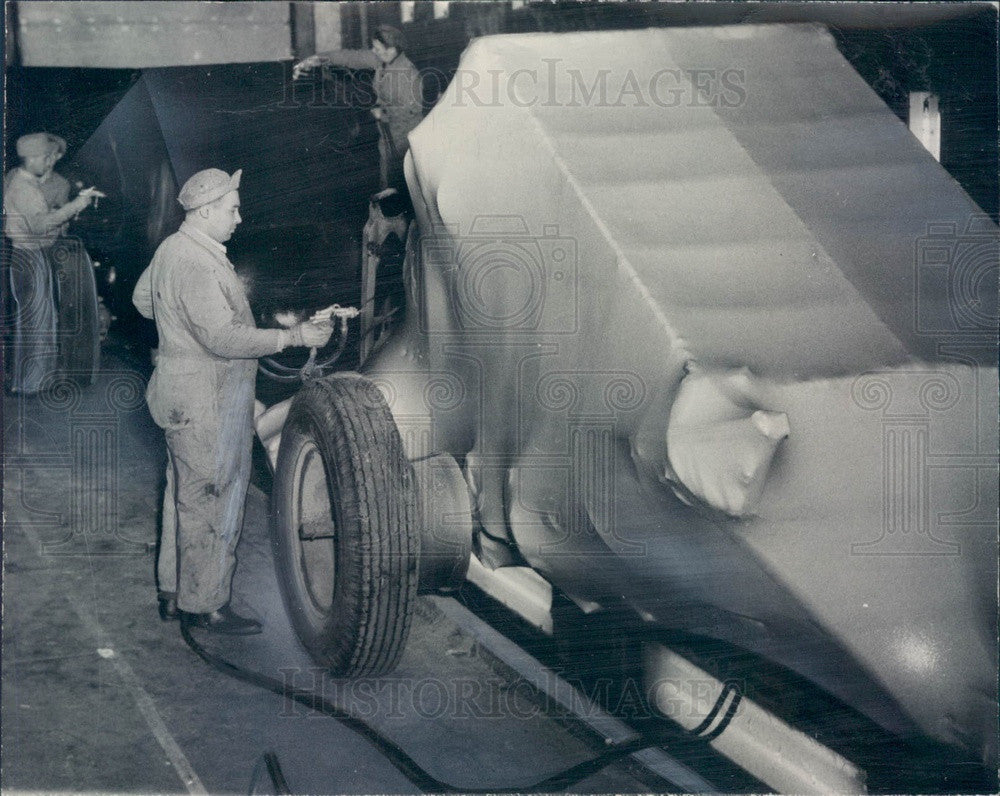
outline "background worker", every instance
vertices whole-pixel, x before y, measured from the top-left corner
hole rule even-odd
[[[162,242],[134,290],[133,302],[143,316],[155,319],[159,338],[159,356],[145,396],[153,419],[165,432],[168,452],[167,485],[164,500],[163,524],[157,570],[161,619],[181,618],[186,624],[225,634],[247,635],[260,632],[260,623],[237,614],[228,605],[250,472],[256,359],[293,346],[322,347],[333,332],[330,324],[307,321],[287,329],[257,329],[245,292],[223,245],[241,222],[239,189],[241,170],[231,176],[218,169],[208,169],[191,176],[177,197],[187,215],[179,230]]]
[[[316,54],[296,64],[293,70],[293,79],[298,79],[325,64],[353,69],[373,68],[375,72],[373,83],[377,102],[371,111],[378,124],[381,187],[404,189],[403,160],[409,145],[407,135],[421,121],[423,113],[423,91],[420,73],[404,53],[405,43],[403,32],[391,26],[379,25],[373,36],[371,50],[339,50]]]
[[[57,319],[53,282],[54,264],[50,250],[67,222],[104,194],[92,187],[81,190],[77,197],[54,209],[48,205],[42,179],[50,173],[58,157],[51,136],[46,133],[34,133],[20,137],[15,145],[22,164],[11,170],[4,178],[4,233],[11,241],[10,280],[14,329],[8,362],[9,390],[16,394],[32,395],[42,389],[45,379],[57,371]]]

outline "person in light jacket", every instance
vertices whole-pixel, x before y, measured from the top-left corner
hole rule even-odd
[[[50,206],[47,199],[45,178],[50,174],[59,154],[49,133],[39,132],[19,137],[16,146],[21,165],[11,170],[4,178],[4,234],[11,242],[9,272],[14,328],[7,363],[9,390],[14,394],[32,396],[52,385],[58,372],[57,315],[53,275],[59,266],[52,248],[62,233],[67,222],[104,194],[92,187],[81,190],[77,196],[58,207]]]
[[[306,321],[288,329],[257,329],[242,283],[227,257],[225,245],[241,221],[239,189],[241,170],[231,175],[214,168],[193,174],[179,192],[179,201],[187,213],[179,230],[163,241],[135,287],[133,302],[142,315],[155,320],[159,337],[159,356],[145,396],[152,418],[165,432],[168,453],[167,484],[163,507],[163,525],[157,571],[161,618],[229,635],[247,635],[261,632],[260,623],[237,614],[228,604],[251,466],[256,359],[293,346],[322,347],[330,338],[332,326]]]
[[[420,73],[404,53],[405,41],[402,32],[390,25],[379,25],[373,36],[371,50],[339,50],[316,54],[296,64],[293,71],[293,79],[300,79],[303,75],[324,65],[338,66],[350,69],[374,69],[375,104],[370,111],[378,123],[381,187],[404,188],[403,160],[409,146],[407,135],[421,121],[423,113],[422,79]]]

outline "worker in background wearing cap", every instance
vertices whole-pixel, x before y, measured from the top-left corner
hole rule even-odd
[[[55,209],[48,205],[42,186],[42,178],[51,171],[57,158],[51,137],[46,133],[35,133],[19,137],[16,146],[22,164],[9,172],[4,179],[4,234],[11,240],[10,277],[11,295],[13,300],[14,328],[8,371],[10,380],[9,388],[14,394],[32,395],[44,388],[46,381],[57,370],[57,316],[54,302],[52,248],[66,222],[89,206],[93,200],[105,195],[93,187],[84,189],[72,200]]]
[[[423,113],[423,85],[420,73],[405,54],[405,38],[401,30],[388,25],[379,25],[374,33],[370,50],[339,50],[315,54],[295,64],[292,79],[299,79],[311,71],[325,65],[339,66],[350,69],[375,69],[373,84],[376,102],[371,111],[378,124],[381,188],[406,189],[403,171],[404,157],[409,147],[408,134],[421,121]]]
[[[228,259],[225,244],[241,221],[239,189],[241,170],[230,175],[218,169],[207,169],[192,176],[182,187],[178,198],[187,215],[179,230],[163,241],[135,287],[133,302],[144,316],[155,320],[159,337],[159,355],[146,395],[151,417],[165,431],[168,453],[167,481],[157,573],[161,619],[180,618],[185,624],[224,634],[245,635],[260,632],[260,623],[238,615],[229,605],[231,583],[250,472],[256,359],[293,346],[320,347],[328,343],[332,326],[308,321],[286,329],[256,329],[243,284]]]

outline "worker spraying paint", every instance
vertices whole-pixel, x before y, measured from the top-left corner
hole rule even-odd
[[[329,340],[333,326],[322,315],[285,329],[257,329],[243,286],[226,254],[226,243],[241,222],[239,190],[241,170],[231,175],[214,168],[198,172],[183,185],[178,198],[187,215],[178,232],[165,239],[137,283],[132,302],[144,316],[155,320],[160,342],[159,357],[145,396],[153,419],[165,431],[168,453],[167,482],[163,506],[163,526],[157,570],[160,617],[166,621],[179,618],[185,625],[234,636],[260,633],[261,623],[239,615],[229,607],[231,583],[250,472],[256,359],[294,346],[321,347]]]
[[[56,257],[53,246],[64,232],[67,222],[105,194],[92,187],[82,189],[74,199],[68,201],[69,185],[58,183],[53,176],[53,166],[65,149],[65,141],[44,131],[19,137],[16,147],[22,164],[4,177],[4,233],[12,242],[10,274],[11,295],[14,303],[14,331],[8,364],[9,388],[13,394],[33,395],[52,386],[61,366],[65,369],[68,351],[59,352],[57,334],[59,325],[54,274],[70,267],[89,267],[89,259]]]
[[[370,50],[339,50],[315,54],[297,63],[293,70],[293,79],[300,79],[307,74],[326,65],[338,66],[353,69],[374,69],[373,85],[376,101],[370,112],[377,122],[379,133],[380,179],[382,189],[389,187],[405,190],[406,186],[403,170],[403,160],[409,146],[407,135],[422,120],[423,96],[421,75],[405,53],[405,40],[402,31],[388,25],[379,25],[373,36]]]

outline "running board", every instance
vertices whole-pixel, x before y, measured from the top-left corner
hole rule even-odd
[[[528,567],[504,567],[490,570],[480,562],[476,555],[472,553],[466,578],[489,596],[523,618],[527,622],[549,635],[553,634],[552,601],[552,586],[540,575]]]
[[[784,721],[747,697],[738,683],[724,683],[661,644],[644,643],[642,657],[645,691],[651,704],[663,715],[704,740],[718,753],[778,793],[838,793],[859,794],[867,792],[865,773],[850,761]],[[547,634],[553,633],[552,586],[535,571],[526,567],[506,567],[490,570],[472,554],[467,579],[492,598]]]
[[[681,656],[660,644],[646,642],[643,646],[642,661],[646,692],[653,707],[688,731],[696,731],[713,749],[779,793],[867,793],[865,772],[851,762],[806,734],[794,728],[744,695],[739,683],[723,683]]]

